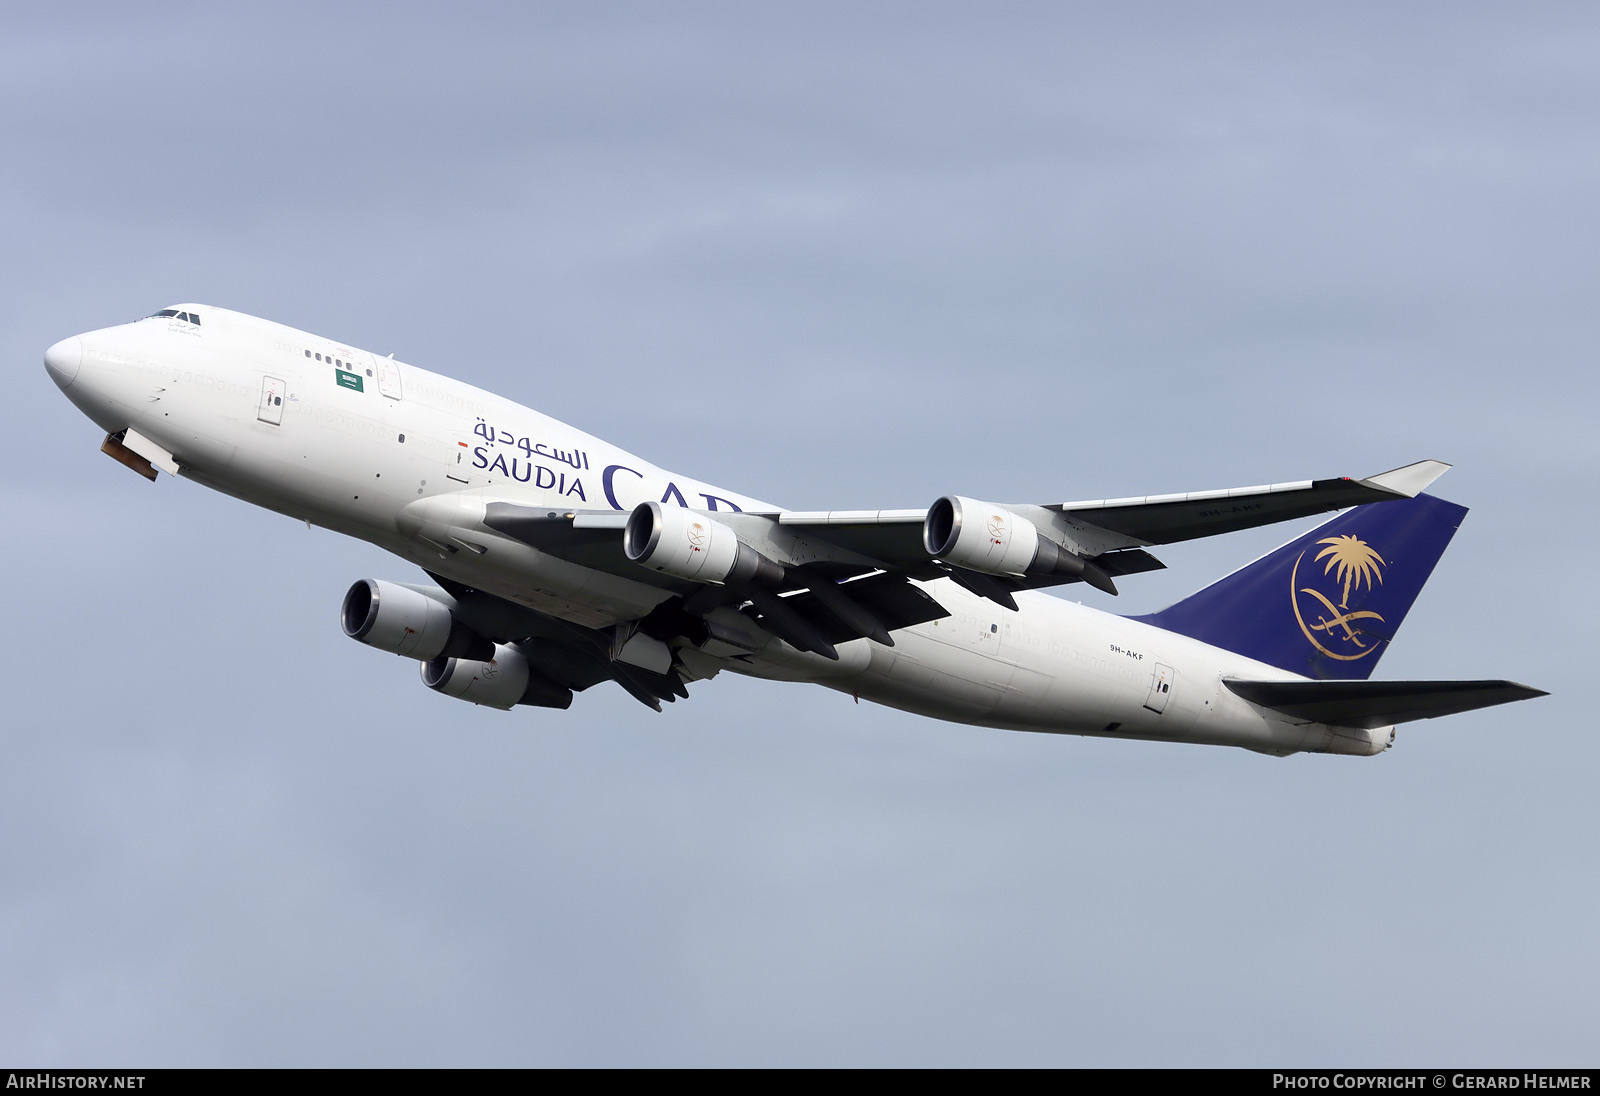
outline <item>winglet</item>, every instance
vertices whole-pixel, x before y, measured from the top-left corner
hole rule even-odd
[[[1408,498],[1414,497],[1426,489],[1453,466],[1437,460],[1424,460],[1359,481],[1364,485]]]

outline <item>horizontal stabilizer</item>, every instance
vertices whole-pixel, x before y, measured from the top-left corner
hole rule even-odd
[[[1227,688],[1247,701],[1299,719],[1330,725],[1370,729],[1403,722],[1443,716],[1546,695],[1545,691],[1503,680],[1461,681],[1374,681],[1352,680],[1308,681],[1266,681],[1223,679]]]

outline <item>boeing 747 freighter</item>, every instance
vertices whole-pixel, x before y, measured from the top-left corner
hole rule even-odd
[[[104,452],[152,481],[161,471],[377,545],[425,570],[427,584],[363,578],[348,590],[339,617],[350,638],[418,662],[427,687],[482,706],[568,708],[577,692],[611,681],[654,709],[723,671],[819,685],[934,718],[995,728],[1237,746],[1269,754],[1378,754],[1394,743],[1395,724],[1544,695],[1509,681],[1373,681],[1368,679],[1467,511],[1423,492],[1449,466],[1428,460],[1373,476],[1109,500],[998,504],[952,494],[923,509],[800,512],[663,469],[592,435],[473,386],[338,342],[218,307],[180,303],[141,320],[67,338],[45,351],[53,381],[104,432]],[[1117,616],[1051,596],[1044,589],[1080,582],[1114,595],[1115,582],[1162,566],[1149,548],[1330,511],[1332,520],[1164,611],[1140,617]]]

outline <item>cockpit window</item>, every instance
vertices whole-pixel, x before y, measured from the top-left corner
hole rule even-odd
[[[200,319],[197,313],[185,312],[174,309],[162,309],[148,318],[172,318],[181,322],[190,323],[196,326],[200,326]]]

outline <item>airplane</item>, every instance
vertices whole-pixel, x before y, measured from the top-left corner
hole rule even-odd
[[[569,708],[576,693],[609,681],[656,710],[721,672],[808,683],[939,720],[1013,730],[1234,746],[1278,757],[1302,752],[1373,756],[1393,746],[1396,724],[1547,695],[1511,681],[1374,681],[1369,678],[1467,511],[1424,491],[1450,466],[1430,459],[1372,476],[1093,501],[997,504],[950,494],[921,509],[794,511],[678,474],[529,408],[454,379],[301,330],[205,304],[178,304],[138,320],[66,338],[45,351],[46,370],[65,396],[106,433],[102,451],[153,482],[162,471],[312,524],[368,541],[422,568],[431,582],[355,581],[339,609],[343,632],[366,645],[417,661],[426,687],[479,706]],[[1115,595],[1116,581],[1164,567],[1149,548],[1334,511],[1333,519],[1159,613],[1120,617],[1045,592],[1077,582]]]

